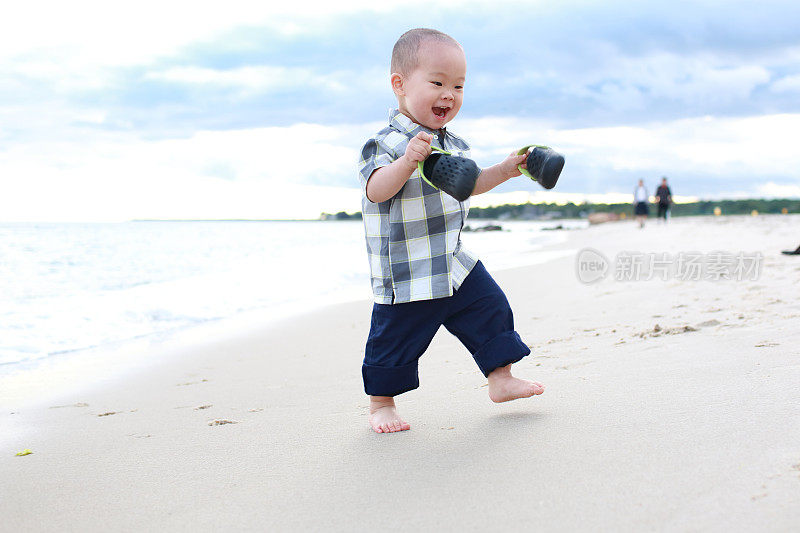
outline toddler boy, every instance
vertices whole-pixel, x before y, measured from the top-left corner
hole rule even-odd
[[[411,427],[397,413],[393,397],[418,387],[418,361],[442,324],[465,345],[488,380],[490,400],[498,403],[540,394],[545,390],[541,384],[513,377],[509,367],[531,352],[514,330],[512,312],[504,293],[477,259],[461,246],[460,235],[468,213],[469,201],[461,202],[427,184],[420,176],[416,165],[432,154],[431,144],[459,156],[469,157],[469,145],[444,127],[456,116],[462,104],[467,62],[462,47],[451,37],[434,29],[413,29],[402,35],[393,48],[390,81],[399,106],[390,113],[389,125],[371,138],[363,147],[359,167],[362,190],[362,208],[375,304],[362,369],[365,391],[370,397],[370,424],[376,433],[403,431]],[[517,165],[524,164],[526,156],[513,153],[502,162],[481,171],[473,194],[481,194],[520,174]]]

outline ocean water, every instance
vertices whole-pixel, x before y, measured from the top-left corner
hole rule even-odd
[[[23,363],[45,359],[53,355],[83,351],[173,332],[235,317],[254,310],[281,316],[316,306],[372,297],[361,221],[324,222],[189,222],[143,222],[76,224],[22,223],[0,224],[0,374]],[[490,270],[533,264],[548,259],[541,247],[565,239],[562,231],[541,231],[555,222],[503,222],[506,232],[462,233],[465,246],[478,254]],[[568,229],[586,226],[582,220],[563,223]],[[484,223],[471,221],[474,228]]]

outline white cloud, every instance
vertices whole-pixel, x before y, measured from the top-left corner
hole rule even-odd
[[[360,190],[351,188],[315,186],[289,182],[280,183],[251,180],[232,182],[201,176],[174,176],[144,177],[135,172],[119,169],[106,179],[73,169],[59,171],[59,181],[44,173],[25,182],[16,182],[7,187],[0,203],[5,221],[121,221],[139,218],[172,219],[237,218],[264,219],[310,219],[318,217],[321,212],[356,211],[360,210]]]
[[[311,86],[340,106],[336,92],[357,87],[366,99],[388,93],[385,66],[364,68],[355,60],[358,75],[335,72],[323,75],[289,61],[267,65],[219,69],[185,65],[209,63],[195,55],[212,43],[223,56],[251,62],[252,55],[236,55],[237,45],[252,46],[238,29],[307,38],[308,44],[324,43],[330,29],[341,31],[353,17],[408,8],[430,15],[452,7],[465,15],[452,23],[470,25],[469,8],[481,1],[408,2],[401,8],[390,2],[298,0],[288,3],[234,0],[222,6],[217,2],[143,0],[128,5],[95,0],[60,3],[36,1],[10,3],[0,19],[0,184],[0,218],[66,219],[189,216],[238,216],[277,217],[322,210],[357,209],[352,189],[324,187],[357,182],[354,171],[358,147],[383,124],[345,125],[304,124],[225,131],[198,131],[185,139],[147,140],[137,126],[137,111],[159,117],[179,117],[181,131],[191,131],[193,114],[208,102],[180,97],[181,89],[155,106],[147,89],[119,76],[143,71],[146,79],[231,91],[227,97]],[[486,167],[520,146],[533,143],[550,144],[567,154],[566,183],[575,192],[543,191],[519,181],[525,195],[546,201],[558,198],[608,198],[630,194],[604,177],[635,172],[650,176],[675,173],[702,178],[740,177],[737,193],[798,195],[800,156],[792,141],[800,125],[799,114],[742,118],[695,118],[629,126],[559,129],[554,124],[508,116],[456,121],[453,129],[471,142],[475,159]],[[530,69],[520,74],[527,86],[557,91],[567,106],[584,97],[609,110],[623,124],[631,112],[670,99],[680,106],[728,101],[735,110],[763,85],[775,94],[800,92],[800,76],[793,70],[800,55],[800,46],[758,42],[770,51],[747,50],[721,42],[692,45],[681,50],[661,44],[661,51],[643,55],[647,47],[626,48],[625,40],[608,39],[600,32],[578,37],[592,59],[564,57],[573,67],[566,70]],[[582,8],[545,6],[550,14]],[[738,188],[747,178],[753,182],[748,192]],[[786,73],[770,86],[771,72]],[[496,72],[486,71],[482,76],[495,81]],[[619,3],[610,10],[630,9]]]
[[[800,93],[800,75],[790,75],[779,79],[771,85],[770,90],[777,93]]]
[[[17,2],[5,9],[0,28],[0,59],[23,55],[59,55],[76,63],[113,66],[146,63],[157,57],[171,54],[178,48],[197,41],[212,39],[238,27],[263,27],[268,31],[280,34],[314,33],[324,28],[330,16],[367,10],[378,11],[388,9],[385,5],[351,0],[329,2],[318,0],[295,0],[288,3],[232,0],[222,5],[218,2],[178,0],[169,1],[143,0],[133,3],[114,3],[101,0],[77,0],[69,3],[31,0],[26,2]]]
[[[628,79],[635,83],[641,83],[647,86],[654,96],[675,99],[723,99],[735,100],[749,95],[755,87],[768,82],[770,77],[768,70],[759,65],[744,65],[730,66],[724,59],[711,56],[686,57],[669,54],[660,54],[643,59],[644,79],[640,81],[633,71]]]
[[[159,57],[171,55],[178,49],[192,43],[213,40],[238,28],[259,28],[274,35],[321,35],[330,27],[332,17],[363,13],[385,13],[399,8],[391,2],[375,2],[367,0],[293,0],[289,2],[267,2],[259,0],[230,0],[224,3],[205,0],[140,0],[136,2],[120,3],[101,0],[77,0],[70,2],[54,2],[47,0],[29,0],[24,2],[15,2],[5,7],[0,22],[0,60],[24,56],[28,59],[39,56],[59,57],[73,65],[116,66],[148,63]],[[437,3],[437,7],[455,7],[463,9],[471,4],[481,4],[480,0],[462,1],[447,0]],[[423,0],[406,0],[403,7],[429,8],[429,3]]]
[[[609,170],[633,170],[651,174],[665,171],[686,173],[690,175],[705,174],[740,176],[752,176],[754,181],[776,176],[800,180],[800,151],[796,149],[795,133],[800,130],[800,114],[783,114],[741,118],[724,118],[704,117],[654,123],[642,126],[611,127],[558,130],[543,122],[535,123],[523,119],[503,117],[460,121],[457,131],[469,139],[475,148],[474,155],[486,166],[512,150],[534,143],[550,145],[565,154],[569,162],[570,157],[589,162],[596,167]]]
[[[308,68],[273,66],[259,66],[257,67],[242,67],[224,70],[194,67],[179,67],[146,73],[146,78],[175,82],[190,85],[194,84],[233,88],[245,93],[250,93],[295,87],[302,85],[310,86],[317,90],[324,90],[340,92],[348,88],[341,80],[342,74],[321,75]]]
[[[128,66],[149,65],[161,58],[174,57],[191,45],[210,42],[235,43],[235,39],[221,39],[239,29],[256,27],[270,35],[318,35],[326,33],[332,15],[342,16],[357,12],[382,12],[392,8],[391,4],[349,0],[330,2],[319,0],[296,0],[290,3],[234,0],[225,3],[179,0],[170,1],[144,0],[133,3],[116,3],[99,0],[79,0],[69,3],[31,0],[26,2],[16,2],[4,8],[0,23],[0,79],[21,76],[44,84],[57,92],[73,89],[97,89],[109,86],[114,69]],[[240,82],[264,74],[240,72],[227,75],[240,78]]]
[[[597,100],[612,109],[627,110],[641,110],[653,99],[663,99],[694,104],[701,102],[733,102],[749,96],[756,87],[770,82],[770,72],[764,65],[743,63],[739,60],[733,64],[729,58],[706,53],[691,55],[663,52],[628,57],[610,49],[593,68],[575,72],[573,78],[565,82],[564,90],[570,95]]]
[[[45,142],[16,145],[0,153],[0,184],[5,192],[0,197],[0,217],[6,220],[112,220],[135,218],[274,218],[314,218],[322,211],[359,210],[359,189],[325,186],[329,175],[352,175],[356,185],[355,169],[360,141],[377,129],[375,124],[356,126],[341,125],[335,127],[310,124],[298,124],[284,128],[261,128],[232,131],[199,132],[188,139],[149,141],[128,138]]]
[[[380,122],[361,124],[318,125],[310,124],[227,131],[201,131],[186,139],[140,140],[131,135],[98,134],[95,138],[15,144],[0,153],[0,217],[6,220],[114,220],[134,218],[314,218],[321,212],[355,211],[360,208],[356,169],[358,151],[366,138],[384,125]],[[545,192],[522,177],[511,183],[523,191],[507,197],[493,193],[474,198],[476,206],[515,201],[558,202],[579,201],[629,202],[629,186],[597,186],[586,172],[608,177],[624,169],[655,178],[663,172],[720,179],[739,177],[736,192],[759,196],[800,196],[800,153],[794,147],[794,133],[800,129],[800,114],[721,119],[705,117],[639,126],[558,130],[545,123],[534,123],[514,117],[489,117],[475,120],[459,119],[453,128],[474,146],[473,155],[483,167],[500,161],[510,152],[530,143],[548,144],[565,154],[568,163],[561,181],[571,187]],[[752,183],[747,192],[737,189],[743,179]],[[681,192],[692,194],[691,184],[685,183]],[[734,191],[719,190],[720,196]]]
[[[800,183],[794,184],[778,184],[771,181],[763,185],[759,185],[758,189],[759,195],[768,198],[796,198],[800,197]]]

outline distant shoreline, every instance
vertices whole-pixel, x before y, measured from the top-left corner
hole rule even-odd
[[[132,219],[127,222],[321,222],[326,220],[316,219]]]
[[[469,216],[471,219],[500,220],[537,220],[541,221],[578,219],[586,220],[591,213],[614,213],[623,217],[632,213],[632,203],[597,204],[593,203],[528,203],[519,204],[506,204],[490,207],[471,207]],[[670,213],[672,217],[783,214],[800,214],[800,199],[776,199],[703,200],[686,203],[675,203],[670,206]],[[315,219],[135,219],[136,222],[319,222],[362,220],[361,211],[350,213],[341,211],[336,213],[323,212]],[[658,204],[650,202],[654,209]]]

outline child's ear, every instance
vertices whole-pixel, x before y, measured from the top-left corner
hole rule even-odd
[[[403,78],[401,74],[397,73],[392,73],[390,77],[390,82],[393,90],[396,95],[400,96],[404,96],[403,82]]]

